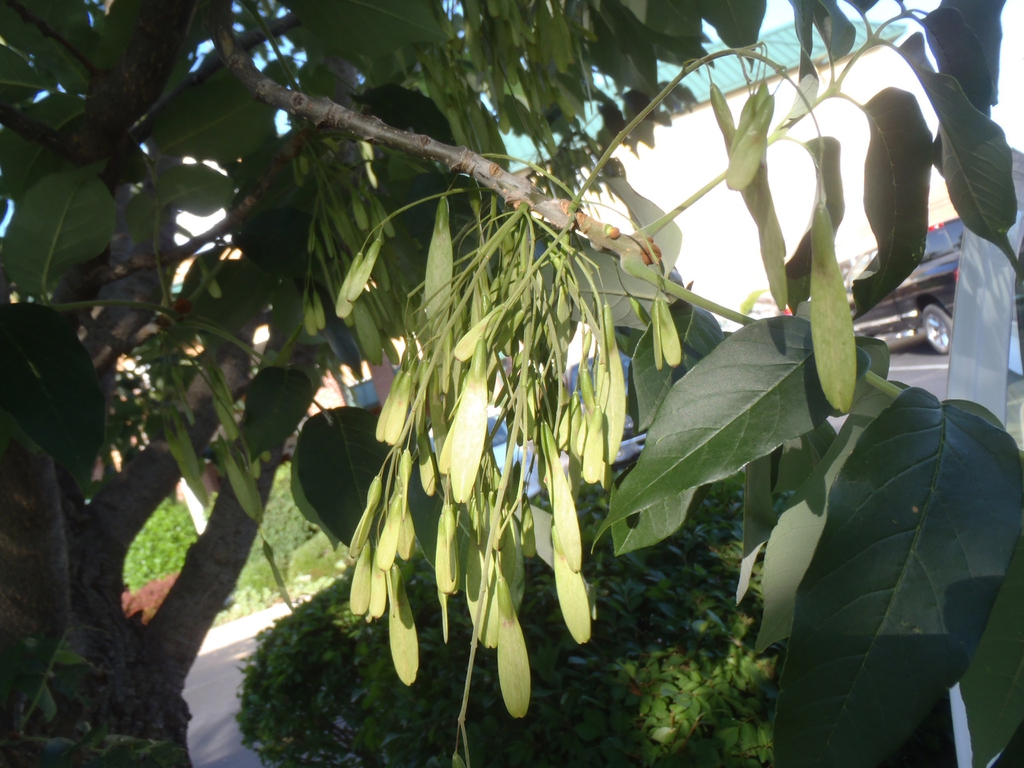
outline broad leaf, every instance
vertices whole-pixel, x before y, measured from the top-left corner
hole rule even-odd
[[[998,761],[994,763],[993,768],[1024,768],[1024,723],[1021,723],[1003,752]]]
[[[994,101],[995,81],[990,73],[980,41],[965,21],[959,10],[951,7],[941,7],[925,16],[921,23],[928,30],[930,46],[936,58],[939,71],[955,78],[970,102],[976,109],[986,115],[990,115],[990,108]]]
[[[201,163],[175,165],[165,171],[156,182],[156,192],[159,204],[200,216],[208,216],[229,205],[234,191],[234,183],[232,179]]]
[[[609,187],[626,205],[632,218],[639,228],[645,227],[661,218],[665,213],[655,204],[635,191],[624,177],[608,177],[603,180]],[[653,238],[662,253],[662,264],[666,272],[671,271],[679,256],[682,244],[682,231],[674,220],[660,230]]]
[[[997,103],[999,66],[1002,36],[1001,14],[1006,0],[995,0],[978,2],[977,0],[942,0],[940,8],[954,8],[960,12],[966,25],[979,40],[992,84],[992,104]]]
[[[679,504],[674,507],[666,507],[648,511],[612,524],[611,529],[614,551],[617,556],[654,545],[666,539],[680,529],[683,525],[700,506],[709,493],[711,485],[707,484],[687,491],[679,495]]]
[[[921,389],[908,389],[869,425],[831,486],[827,520],[810,565],[799,587],[775,722],[775,756],[779,765],[872,768],[906,740],[944,692],[964,674],[978,643],[1021,530],[1021,465],[1013,438],[979,418],[941,403]]]
[[[700,0],[700,8],[701,16],[714,27],[720,38],[727,46],[735,48],[751,45],[757,42],[766,8],[766,0]]]
[[[1000,247],[1012,264],[1018,269],[1017,258],[1005,234],[1016,221],[1017,206],[1012,176],[1012,157],[1002,129],[987,117],[972,106],[954,77],[929,71],[905,56],[915,71],[939,118],[942,149],[942,174],[946,180],[953,206],[969,229]]]
[[[278,285],[279,279],[262,271],[245,258],[219,262],[216,255],[204,256],[196,259],[186,275],[181,294],[192,300],[192,309],[186,320],[194,318],[216,325],[233,334],[266,306]],[[212,273],[216,270],[214,278],[221,293],[216,299],[207,288],[197,295],[193,294],[203,282],[203,265]]]
[[[0,6],[0,35],[6,44],[32,56],[37,66],[55,76],[64,90],[70,93],[85,93],[90,83],[89,73],[67,47],[56,39],[43,33],[36,25],[28,22],[11,7],[6,5]],[[85,4],[45,4],[35,0],[29,6],[38,18],[53,28],[82,52],[89,55],[98,43],[98,36],[91,26]]]
[[[788,637],[791,631],[796,591],[809,565],[826,520],[828,493],[834,479],[866,428],[882,410],[892,402],[892,398],[863,382],[859,382],[855,403],[825,455],[789,501],[769,539],[765,553],[761,582],[764,610],[756,647],[759,653],[772,644]]]
[[[291,278],[305,278],[309,268],[310,256],[308,248],[309,234],[312,218],[308,213],[291,208],[276,208],[256,214],[247,221],[235,239],[236,244],[255,265],[269,274]]]
[[[293,433],[310,406],[314,393],[313,385],[306,373],[296,368],[268,367],[258,373],[250,384],[247,392],[244,425],[244,433],[251,455],[256,456],[279,445]]]
[[[39,180],[50,173],[73,169],[72,164],[64,158],[38,144],[27,141],[8,128],[0,131],[0,168],[6,193],[16,201]],[[54,93],[24,108],[26,116],[39,120],[58,130],[70,131],[78,124],[84,111],[84,100],[67,94]]]
[[[871,136],[865,163],[865,182],[864,203],[865,211],[878,245],[878,252],[862,275],[852,283],[858,315],[862,315],[902,283],[919,264],[923,255],[927,231],[932,135],[922,115],[915,96],[899,89],[885,88],[864,105]]]
[[[994,756],[1008,743],[1017,727],[1024,719],[1024,609],[1024,539],[1020,539],[971,665],[960,682],[961,692],[967,709],[974,768],[985,768]]]
[[[5,237],[3,259],[7,273],[24,294],[42,295],[53,289],[62,273],[68,268],[100,254],[108,245],[115,228],[115,207],[113,199],[103,183],[85,170],[48,175],[30,189],[16,207]]]
[[[296,506],[305,518],[321,529],[328,537],[333,547],[337,548],[340,541],[324,523],[315,509],[308,501],[305,496],[299,476],[299,455],[297,443],[291,459],[290,484],[291,494]]]
[[[778,317],[754,323],[728,337],[672,387],[648,433],[646,445],[634,470],[626,478],[612,502],[610,514],[603,527],[641,512],[665,513],[679,507],[681,498],[692,488],[730,476],[751,461],[768,454],[778,446],[815,428],[832,412],[815,374],[809,322],[797,317]]]
[[[163,154],[174,156],[216,160],[222,164],[229,164],[256,150],[268,138],[274,135],[274,109],[255,101],[243,85],[228,72],[223,72],[197,87],[186,91],[172,101],[154,124],[152,135]]]
[[[368,105],[373,115],[390,125],[397,128],[428,136],[443,143],[454,144],[455,140],[448,120],[432,100],[418,91],[411,90],[395,84],[386,84],[352,95],[355,101]]]
[[[836,60],[842,58],[850,53],[856,40],[856,29],[843,12],[836,0],[819,0],[813,6],[813,21],[821,36],[831,59]]]
[[[409,509],[412,516],[418,542],[426,559],[433,565],[435,556],[437,527],[441,512],[443,500],[443,494],[437,489],[432,497],[427,495],[423,487],[419,471],[414,470],[410,476],[408,491],[408,497]]]
[[[630,394],[636,398],[638,418],[635,430],[639,434],[648,430],[662,402],[674,384],[700,360],[707,356],[723,339],[721,326],[709,312],[679,301],[669,309],[680,339],[683,355],[681,364],[674,368],[666,366],[659,372],[654,363],[653,332],[649,327],[638,342],[633,354],[630,370]]]
[[[12,416],[23,431],[71,473],[83,488],[88,485],[97,453],[104,439],[105,419],[105,404],[91,360],[67,320],[50,308],[38,304],[20,303],[0,307],[0,407]]]
[[[13,102],[21,101],[34,95],[46,87],[44,83],[23,58],[7,47],[0,45],[0,96],[4,101]]]
[[[363,513],[368,489],[372,480],[380,471],[389,449],[375,439],[376,417],[360,408],[338,408],[322,412],[307,421],[300,434],[298,444],[301,461],[298,472],[304,496],[327,528],[342,542],[348,544]]]
[[[830,422],[826,421],[810,432],[798,438],[788,441],[773,454],[773,478],[772,489],[773,493],[785,493],[795,491],[806,482],[811,473],[821,462],[836,438],[836,433]],[[774,460],[778,456],[777,465]]]
[[[421,0],[286,0],[285,4],[298,15],[304,26],[319,38],[331,51],[345,56],[364,55],[372,57],[385,56],[408,44],[444,42],[444,32],[432,13],[429,5]]]

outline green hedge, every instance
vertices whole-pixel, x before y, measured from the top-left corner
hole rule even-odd
[[[506,713],[498,687],[495,651],[478,651],[467,723],[473,764],[490,766],[558,766],[562,768],[612,766],[747,768],[770,765],[775,658],[754,655],[753,646],[760,607],[756,586],[739,609],[734,600],[739,561],[739,485],[719,484],[693,523],[671,540],[653,549],[615,558],[606,539],[585,562],[584,575],[597,589],[598,616],[590,643],[576,646],[562,623],[551,572],[541,561],[527,561],[529,587],[519,614],[532,660],[533,696],[527,717],[516,721]],[[390,658],[386,622],[367,624],[347,610],[348,584],[344,578],[260,636],[259,648],[246,667],[239,719],[246,745],[257,749],[264,763],[271,766],[330,765],[449,766],[468,656],[470,626],[463,596],[451,600],[451,639],[444,645],[432,569],[421,557],[403,566],[419,632],[420,666],[417,680],[410,689],[399,683]],[[581,518],[588,543],[607,510],[600,496],[594,495]]]
[[[197,538],[195,527],[186,504],[169,497],[152,514],[129,548],[124,564],[123,575],[125,584],[130,591],[136,592],[148,583],[180,571],[188,549]]]

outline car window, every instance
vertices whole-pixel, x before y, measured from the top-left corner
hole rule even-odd
[[[927,233],[926,244],[922,262],[926,262],[938,257],[949,253],[955,249],[959,248],[963,233],[963,223],[959,220],[952,220]]]

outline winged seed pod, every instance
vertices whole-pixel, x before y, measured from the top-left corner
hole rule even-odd
[[[531,693],[531,681],[528,655],[522,630],[518,621],[509,589],[504,579],[499,579],[497,585],[497,596],[499,619],[499,629],[497,654],[499,682],[506,708],[513,717],[520,718],[526,715],[529,705]]]
[[[326,318],[325,313],[320,296],[318,291],[313,291],[312,296],[312,304],[316,328],[318,332],[326,327]]]
[[[456,528],[457,524],[453,504],[444,504],[438,522],[436,550],[435,557],[436,580],[439,591],[445,594],[454,594],[458,588],[458,577],[459,561]]]
[[[590,415],[582,461],[582,475],[584,480],[589,483],[596,483],[600,481],[604,474],[606,441],[605,436],[605,416],[599,404]]]
[[[663,330],[663,326],[660,320],[661,301],[660,296],[654,299],[651,308],[651,331],[653,335],[652,346],[654,357],[655,368],[659,371],[663,369],[663,341],[662,336]]]
[[[524,556],[531,558],[536,555],[536,534],[533,514],[531,505],[525,504],[522,509],[521,544],[522,551]]]
[[[661,355],[666,363],[673,368],[681,364],[682,352],[679,337],[668,303],[659,297],[661,306],[656,321],[660,326]]]
[[[413,554],[416,541],[414,523],[411,514],[406,513],[401,522],[399,539],[397,551],[397,555],[406,561],[410,560]]]
[[[710,100],[717,122],[725,140],[726,148],[730,148],[735,137],[736,129],[731,111],[722,92],[716,85],[712,83],[710,89]]]
[[[391,653],[395,668],[400,680],[407,686],[411,685],[416,679],[419,664],[418,641],[414,620],[400,568],[394,565],[388,575],[388,583],[391,608],[389,615],[389,636]]]
[[[556,589],[563,618],[573,638],[581,645],[590,639],[591,631],[591,620],[590,607],[585,584],[580,573],[572,571],[566,559],[557,529],[552,526],[552,541]]]
[[[425,493],[429,496],[433,496],[436,489],[437,476],[431,451],[429,438],[425,430],[421,430],[417,435],[418,451],[418,464],[421,484]]]
[[[233,454],[226,447],[222,452],[222,463],[227,471],[229,482],[236,497],[246,514],[259,524],[263,517],[263,505],[255,481],[249,472],[245,471]]]
[[[461,362],[465,362],[470,360],[475,351],[478,342],[483,338],[488,326],[491,321],[493,313],[489,313],[475,323],[459,341],[455,348],[453,353],[455,358]]]
[[[582,562],[582,546],[578,519],[574,500],[561,464],[560,456],[547,423],[541,425],[543,447],[547,473],[546,483],[551,499],[554,523],[553,528],[558,530],[567,562],[571,570],[578,573]]]
[[[387,607],[387,595],[386,572],[381,570],[374,563],[371,569],[371,588],[368,612],[368,619],[378,619],[382,617]]]
[[[402,371],[396,376],[387,399],[391,404],[383,430],[383,441],[391,445],[395,445],[401,437],[407,418],[413,380],[411,374]]]
[[[365,254],[359,254],[353,262],[342,286],[342,291],[348,303],[354,303],[363,292],[371,274],[382,246],[382,239],[378,237],[373,242]]]
[[[487,402],[488,396],[486,383],[487,351],[484,339],[479,339],[473,356],[472,364],[466,379],[451,430],[446,441],[445,450],[450,446],[450,476],[453,496],[456,502],[464,503],[468,501],[475,483],[487,435]]]
[[[188,486],[205,507],[208,503],[208,497],[205,487],[202,482],[199,461],[179,415],[175,409],[165,426],[165,437],[172,454]]]
[[[606,427],[605,436],[607,443],[606,457],[609,464],[613,463],[617,457],[625,424],[626,410],[626,395],[624,374],[615,336],[613,319],[610,305],[604,304],[605,347],[607,354],[607,362],[608,389],[606,402],[602,404],[606,418]]]
[[[726,183],[730,189],[741,190],[747,187],[753,180],[762,162],[767,145],[767,133],[774,110],[774,97],[769,93],[766,85],[762,84],[758,91],[748,99],[741,113],[740,121],[730,147],[730,162],[726,174]]]
[[[389,501],[387,514],[384,525],[379,538],[375,561],[378,569],[385,571],[391,568],[397,552],[401,531],[403,514],[405,505],[404,500],[404,489],[395,488]]]
[[[429,248],[426,269],[424,296],[424,310],[428,318],[432,318],[448,305],[450,297],[453,272],[453,251],[449,220],[449,206],[447,197],[442,197],[438,202],[433,233]]]
[[[363,514],[353,534],[349,549],[350,555],[355,556],[359,555],[367,542],[372,524],[376,516],[376,512],[379,504],[382,490],[382,481],[379,474],[372,479],[367,492],[367,499]]]
[[[458,753],[454,753],[452,757],[452,768],[466,768],[466,764]]]
[[[362,616],[366,614],[369,608],[371,593],[372,569],[373,565],[371,547],[367,546],[363,548],[356,563],[350,587],[350,609],[356,616]]]

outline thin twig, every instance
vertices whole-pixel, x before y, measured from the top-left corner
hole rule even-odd
[[[37,16],[16,0],[6,0],[6,4],[20,16],[25,23],[36,27],[43,35],[56,41],[70,53],[89,73],[93,78],[102,72],[80,51],[68,40],[43,19]]]
[[[42,146],[73,162],[77,162],[78,156],[73,147],[70,137],[49,125],[25,114],[15,107],[5,102],[0,101],[0,124],[13,131],[25,140]]]

